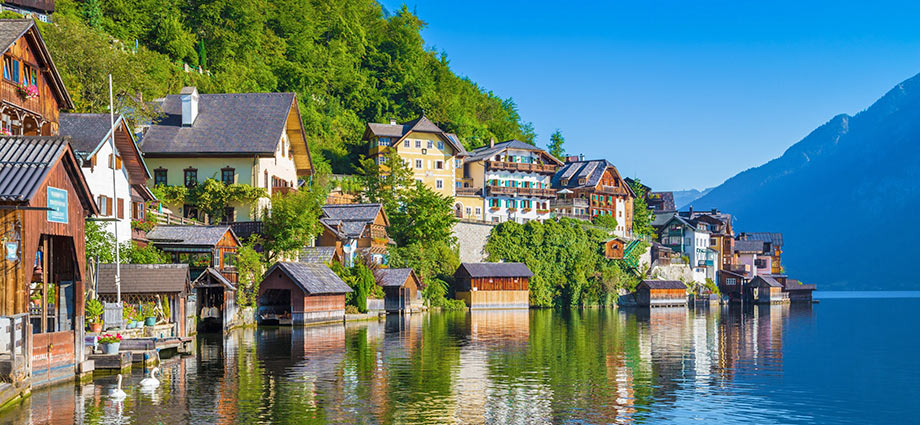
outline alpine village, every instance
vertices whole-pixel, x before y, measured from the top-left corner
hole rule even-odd
[[[222,89],[204,63],[204,47],[189,47],[202,60],[159,71],[136,64],[164,55],[101,37],[91,25],[69,16],[82,13],[73,2],[55,2],[8,0],[0,21],[4,73],[0,85],[0,230],[3,261],[0,270],[0,404],[9,404],[40,387],[158,362],[161,355],[181,355],[193,349],[195,333],[219,333],[246,326],[309,326],[453,309],[600,308],[719,308],[723,305],[810,302],[814,287],[787,277],[782,264],[782,229],[734,229],[731,211],[676,209],[673,196],[621,175],[615,164],[629,159],[566,154],[558,131],[547,150],[533,144],[533,131],[519,120],[514,105],[475,89],[471,95],[484,104],[480,122],[452,116],[451,109],[426,98],[406,100],[396,91],[389,105],[345,114],[363,118],[363,132],[319,118],[327,98],[288,91]],[[168,85],[127,90],[126,75],[152,75],[171,72]],[[415,26],[406,10],[390,19],[391,25]],[[346,143],[335,148],[328,140],[336,131]],[[88,64],[88,54],[114,56]],[[469,84],[453,76],[452,84]]]

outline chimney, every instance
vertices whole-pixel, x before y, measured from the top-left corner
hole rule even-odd
[[[397,125],[397,122],[395,118],[390,118],[389,121],[390,125]]]
[[[193,86],[189,87],[184,87],[180,92],[180,96],[182,104],[182,127],[189,127],[193,125],[198,116],[199,96],[196,87]]]
[[[582,161],[584,161],[584,154],[580,154],[579,156],[579,160]]]
[[[494,137],[492,138],[490,138],[490,148],[494,148],[495,142]]]
[[[691,204],[689,207],[689,217],[692,218],[693,216],[693,208]]]

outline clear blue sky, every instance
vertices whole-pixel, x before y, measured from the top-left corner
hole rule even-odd
[[[453,70],[501,96],[514,98],[524,119],[534,123],[538,144],[544,146],[555,127],[561,129],[567,141],[567,152],[611,160],[625,176],[637,176],[658,190],[713,187],[738,172],[780,155],[784,150],[838,113],[857,114],[902,80],[920,72],[920,2],[897,4],[834,2],[654,1],[604,2],[478,1],[455,2],[416,0],[405,3],[429,24],[423,33],[429,47],[446,52]],[[402,2],[383,0],[390,11],[398,10]]]

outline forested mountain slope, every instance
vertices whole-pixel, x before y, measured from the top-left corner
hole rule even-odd
[[[311,147],[331,163],[335,172],[350,172],[364,146],[358,146],[365,121],[412,120],[422,111],[446,130],[458,134],[471,147],[484,145],[492,137],[501,140],[516,138],[532,142],[534,136],[531,124],[523,122],[512,99],[504,99],[451,72],[446,53],[427,50],[420,33],[425,24],[405,8],[387,15],[374,0],[215,0],[211,1],[133,0],[58,0],[53,24],[42,25],[42,32],[77,104],[77,112],[105,111],[108,103],[107,74],[112,71],[120,104],[135,114],[143,116],[145,101],[176,92],[184,85],[196,84],[201,92],[255,92],[292,91],[298,94]],[[205,69],[206,73],[184,72],[184,64]]]

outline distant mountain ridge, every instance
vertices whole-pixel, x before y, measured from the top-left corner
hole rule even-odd
[[[920,279],[904,272],[899,266],[914,263],[914,254],[904,242],[918,240],[920,229],[897,224],[909,224],[920,207],[920,73],[896,86],[867,109],[853,116],[837,115],[785,151],[783,155],[760,166],[743,171],[691,203],[697,209],[719,208],[735,215],[735,231],[767,231],[784,233],[784,267],[789,274],[804,281],[821,285],[821,289],[920,289]]]
[[[696,200],[709,193],[714,188],[707,188],[701,191],[697,189],[682,190],[676,191],[671,191],[673,195],[675,205],[678,210],[684,209],[689,204]]]

